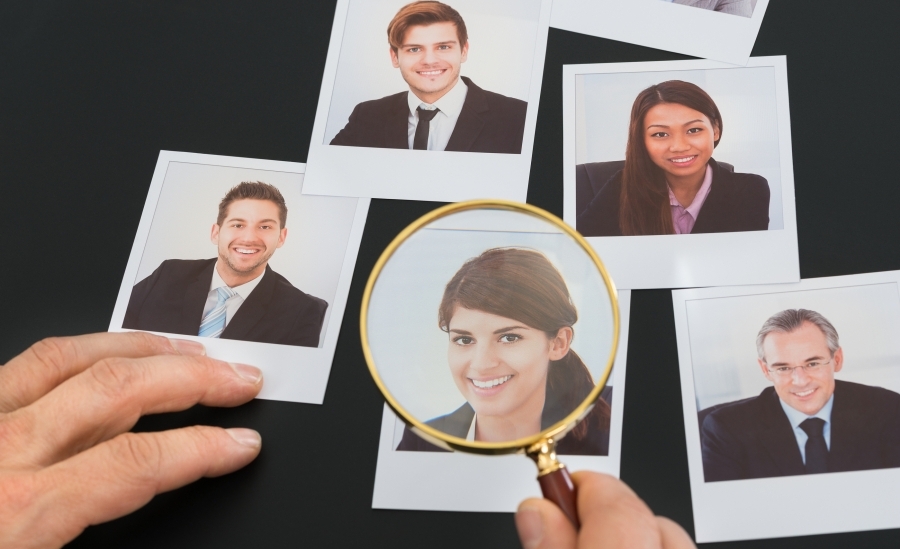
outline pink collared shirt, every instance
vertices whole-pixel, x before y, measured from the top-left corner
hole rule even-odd
[[[689,234],[692,230],[702,207],[708,195],[711,186],[712,178],[712,171],[711,166],[707,165],[704,179],[701,186],[690,205],[686,208],[679,203],[672,190],[669,186],[668,191],[675,234]]]

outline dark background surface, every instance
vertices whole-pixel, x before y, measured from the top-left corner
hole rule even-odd
[[[310,139],[335,2],[117,2],[2,2],[0,10],[0,222],[8,255],[0,274],[4,295],[0,363],[44,337],[106,330],[160,149],[304,162]],[[160,496],[132,516],[89,529],[70,546],[175,547],[519,547],[511,515],[371,510],[371,503],[382,401],[364,366],[356,320],[364,282],[380,252],[404,226],[437,204],[373,200],[323,406],[259,401],[231,410],[203,408],[141,420],[138,430],[157,430],[199,423],[257,428],[265,446],[256,463],[228,477],[209,480]],[[900,184],[897,179],[898,112],[896,23],[900,10],[896,2],[805,2],[774,0],[768,8],[753,55],[787,55],[801,272],[804,278],[900,269]],[[621,475],[658,514],[669,516],[693,532],[671,295],[667,289],[633,292]],[[527,201],[562,215],[562,64],[683,59],[680,55],[551,29]],[[708,545],[718,547],[898,547],[900,530]],[[753,519],[763,521],[771,513],[792,513],[774,503]],[[704,32],[701,27],[672,32]]]

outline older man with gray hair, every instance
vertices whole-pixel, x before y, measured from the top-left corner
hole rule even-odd
[[[717,406],[713,411],[702,411],[701,440],[706,482],[900,467],[900,394],[881,388],[835,380],[835,374],[843,369],[844,357],[836,329],[823,315],[808,309],[787,309],[772,316],[764,323],[757,336],[758,364],[762,373],[772,384],[758,396]]]

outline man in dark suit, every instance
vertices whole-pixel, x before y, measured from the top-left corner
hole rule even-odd
[[[881,388],[834,380],[834,374],[843,368],[843,355],[836,330],[830,322],[817,312],[804,309],[788,309],[768,318],[757,337],[758,362],[762,372],[773,384],[756,397],[720,406],[705,417],[700,428],[705,482],[900,467],[900,394]]]
[[[275,250],[283,245],[287,235],[285,201],[276,187],[260,182],[243,182],[230,190],[220,203],[217,221],[211,228],[211,241],[218,247],[218,258],[202,260],[166,260],[150,275],[133,287],[122,328],[277,344],[317,347],[327,305],[323,300],[300,291],[267,265]]]
[[[526,102],[484,90],[468,78],[460,76],[461,64],[466,61],[469,48],[465,23],[457,11],[442,2],[426,0],[411,3],[401,8],[388,27],[391,60],[409,86],[409,90],[382,98],[361,103],[354,108],[345,127],[331,140],[330,145],[384,148],[515,154],[521,154],[527,106]]]

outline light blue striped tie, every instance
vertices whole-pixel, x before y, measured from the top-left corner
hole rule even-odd
[[[225,286],[216,289],[217,295],[217,300],[215,305],[204,317],[201,322],[198,336],[202,337],[219,338],[225,328],[226,322],[226,302],[236,294],[232,289]]]

